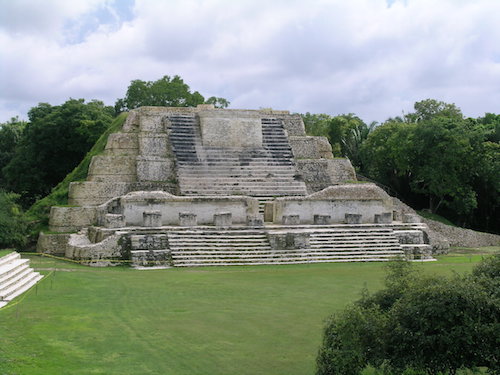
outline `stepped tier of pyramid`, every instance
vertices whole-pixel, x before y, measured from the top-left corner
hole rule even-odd
[[[391,197],[374,184],[357,182],[355,173],[348,159],[334,158],[327,138],[306,136],[301,117],[285,111],[216,109],[207,104],[193,108],[143,107],[130,112],[121,130],[109,136],[105,150],[101,155],[94,156],[90,164],[86,181],[70,183],[67,207],[52,207],[50,215],[50,233],[40,233],[37,251],[65,256],[90,265],[101,266],[130,262],[137,267],[260,264],[390,260],[397,256],[425,260],[432,259],[427,241],[426,228],[415,215],[403,214],[394,209]]]

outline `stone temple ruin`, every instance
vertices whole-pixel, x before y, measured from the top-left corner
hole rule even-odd
[[[137,267],[268,264],[389,260],[396,256],[405,256],[410,259],[431,259],[425,226],[413,215],[403,214],[395,209],[390,196],[374,184],[357,182],[355,173],[348,159],[333,158],[327,138],[306,136],[301,117],[285,111],[215,109],[208,104],[194,108],[143,107],[130,112],[120,132],[109,135],[104,153],[93,158],[89,167],[87,181],[70,183],[68,207],[52,207],[50,214],[50,233],[40,233],[38,251],[68,257],[89,265],[102,266],[128,261]]]

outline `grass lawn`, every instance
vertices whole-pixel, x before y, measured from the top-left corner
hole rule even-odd
[[[0,258],[1,258],[6,255],[12,252],[14,250],[6,249],[0,249]]]
[[[81,266],[66,262],[33,256],[31,265],[49,275],[18,304],[13,303],[0,311],[0,374],[268,374],[314,374],[316,352],[321,342],[323,322],[329,314],[358,298],[364,284],[372,292],[382,286],[385,266],[380,263],[318,264],[308,265],[200,268],[138,271],[123,267],[99,269]],[[482,257],[499,248],[474,251],[461,249],[434,262],[414,264],[428,272],[446,274],[469,271]]]

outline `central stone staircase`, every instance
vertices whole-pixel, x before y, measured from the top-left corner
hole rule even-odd
[[[386,261],[405,256],[404,246],[400,242],[395,232],[412,231],[416,231],[412,225],[391,227],[361,224],[362,225],[298,226],[272,226],[265,229],[226,229],[222,230],[208,227],[184,230],[175,230],[167,232],[173,265],[178,267],[191,266],[242,265],[310,263],[333,262],[372,261]],[[308,237],[308,244],[299,248],[272,249],[268,238],[271,233],[276,234],[299,233]]]
[[[29,267],[29,259],[21,259],[19,253],[13,252],[1,258],[0,259],[0,308],[4,306],[13,299],[26,291],[36,284],[43,276]]]
[[[295,179],[296,174],[293,156],[286,133],[281,122],[276,119],[262,119],[262,135],[263,143],[261,148],[247,148],[211,147],[203,145],[198,122],[196,116],[178,115],[169,117],[171,125],[170,132],[170,138],[177,163],[178,179],[181,195],[247,195],[257,197],[264,201],[277,196],[306,195],[306,188],[304,183]]]

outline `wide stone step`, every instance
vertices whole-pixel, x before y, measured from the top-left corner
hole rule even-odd
[[[311,243],[319,243],[317,244],[328,243],[334,241],[353,241],[363,243],[370,242],[391,241],[398,242],[397,239],[392,236],[388,236],[384,235],[377,236],[361,234],[356,236],[345,234],[340,235],[327,237],[318,238],[314,238],[316,237],[311,238]]]
[[[255,191],[261,190],[266,191],[270,189],[282,191],[298,190],[305,191],[304,186],[300,181],[292,180],[286,182],[280,181],[265,180],[259,181],[239,181],[236,177],[231,183],[216,183],[209,180],[205,181],[202,177],[197,180],[188,181],[185,185],[189,190],[209,189],[218,190],[234,190],[235,188],[248,189]],[[185,183],[185,180],[181,181]]]
[[[202,166],[219,167],[217,168],[227,167],[231,168],[240,167],[246,167],[247,169],[254,168],[281,167],[280,169],[291,168],[293,161],[291,157],[285,158],[266,158],[244,159],[240,159],[236,158],[232,159],[216,158],[208,158],[204,157],[203,159],[199,159]],[[185,155],[180,154],[178,157],[192,156],[192,151],[191,151],[185,153]],[[282,163],[288,163],[285,165]]]
[[[39,280],[43,277],[37,272],[30,272],[29,274],[17,283],[8,287],[4,289],[0,290],[0,301],[7,301],[11,300],[25,291],[35,284]]]
[[[187,166],[184,169],[188,171],[195,171],[199,170],[204,171],[209,167],[211,171],[218,172],[216,171],[224,172],[229,171],[236,170],[267,173],[272,172],[282,172],[291,173],[292,175],[296,173],[294,166],[291,164],[283,164],[279,161],[271,162],[273,161],[263,163],[259,165],[255,165],[235,163],[212,163],[201,161],[197,165]]]
[[[237,249],[241,251],[261,249],[272,250],[268,244],[258,244],[254,245],[242,244],[222,244],[210,243],[204,244],[180,243],[175,244],[170,244],[170,248],[173,250],[184,250],[182,249],[191,250],[201,250],[203,249],[217,251],[229,251],[233,249]]]
[[[181,194],[190,196],[199,195],[241,195],[250,196],[254,194],[261,196],[266,195],[270,197],[287,196],[302,196],[306,194],[298,190],[294,191],[290,190],[284,191],[267,190],[251,191],[246,191],[242,192],[236,189],[234,190],[206,190],[202,189],[194,190],[185,190],[181,189]]]
[[[244,260],[233,261],[221,260],[208,260],[205,262],[186,262],[176,261],[174,265],[178,267],[187,267],[210,266],[226,266],[237,265],[241,266],[268,265],[274,265],[278,264],[282,265],[289,264],[325,263],[342,262],[371,262],[390,261],[395,258],[392,256],[371,256],[367,255],[366,257],[355,257],[322,259],[308,258],[275,258],[271,261],[269,260],[265,261],[261,260],[252,261]]]
[[[334,245],[326,247],[316,247],[311,249],[317,252],[326,253],[338,251],[340,252],[347,251],[356,251],[369,252],[382,250],[385,251],[402,251],[402,249],[399,245],[396,244],[392,245],[388,245],[378,246],[374,245],[368,246],[359,246],[337,245],[339,246]]]
[[[205,177],[212,178],[224,178],[229,179],[242,177],[259,178],[269,178],[274,177],[278,178],[295,179],[295,171],[269,171],[271,170],[259,172],[261,171],[241,170],[225,170],[221,171],[213,170],[211,171],[205,168],[197,170],[196,169],[190,170],[186,170],[182,167],[179,171],[179,177],[182,178],[188,177],[197,178],[201,178]],[[270,173],[273,176],[269,176]]]
[[[252,242],[248,240],[236,242],[229,239],[223,240],[218,240],[211,238],[207,238],[191,239],[186,238],[182,239],[173,239],[169,241],[170,247],[196,246],[229,247],[231,246],[238,247],[252,248],[264,246],[269,246],[267,240],[263,240]]]
[[[271,181],[275,183],[288,183],[292,182],[297,183],[301,182],[292,179],[288,177],[265,177],[243,176],[237,176],[233,178],[222,178],[210,176],[179,176],[179,181],[185,183],[198,183],[198,182],[222,184],[230,184],[235,182],[234,179],[237,179],[236,183],[258,183],[262,182]]]
[[[267,236],[263,235],[255,236],[228,236],[206,235],[200,235],[195,237],[191,235],[182,236],[176,235],[169,235],[168,238],[171,243],[175,241],[181,241],[184,243],[190,243],[194,242],[209,243],[213,242],[224,243],[234,243],[235,239],[241,242],[248,244],[254,243],[259,244],[263,243],[267,240]]]
[[[8,263],[16,259],[18,259],[20,258],[20,254],[16,252],[12,252],[0,258],[0,267],[3,265]]]
[[[15,285],[21,280],[30,274],[30,273],[34,271],[26,265],[25,267],[22,267],[18,269],[15,273],[10,274],[8,278],[3,278],[5,279],[0,280],[0,293],[2,292],[1,291],[9,288]]]
[[[392,258],[397,257],[403,254],[403,252],[374,252],[359,254],[361,253],[332,253],[327,255],[319,253],[291,253],[287,253],[250,254],[230,254],[215,256],[211,254],[204,255],[200,254],[180,254],[172,253],[172,258],[174,262],[174,265],[184,262],[196,263],[211,262],[215,262],[223,260],[228,261],[237,261],[241,260],[250,261],[250,260],[259,262],[273,259],[274,260],[278,261],[284,258],[288,261],[292,259],[297,259],[301,260],[306,259],[327,260],[338,259],[352,259],[352,260],[368,258]]]
[[[186,230],[182,232],[176,231],[169,232],[169,238],[178,238],[183,237],[196,238],[202,236],[208,237],[212,236],[213,238],[226,239],[242,238],[243,239],[267,238],[266,234],[262,231],[242,230],[226,230],[222,231],[213,229],[215,230]]]
[[[319,247],[332,244],[360,245],[359,246],[375,244],[400,244],[396,239],[389,239],[391,238],[383,239],[379,239],[361,240],[354,238],[345,238],[343,239],[333,239],[330,241],[316,241],[312,240],[310,241],[311,247],[315,246]]]
[[[6,279],[10,277],[11,275],[15,274],[21,269],[25,267],[29,264],[29,260],[27,259],[22,259],[18,257],[19,258],[15,258],[8,263],[5,263],[0,266],[0,280]]]
[[[18,264],[10,269],[10,272],[5,272],[1,274],[0,275],[0,289],[1,289],[7,286],[14,279],[20,274],[30,269],[29,266],[28,262],[24,262],[19,264]]]

